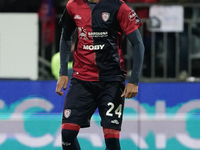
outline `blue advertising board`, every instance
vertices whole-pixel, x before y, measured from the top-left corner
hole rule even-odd
[[[122,150],[147,150],[145,149],[154,150],[200,150],[200,83],[140,83],[137,97],[130,99],[125,99],[124,120],[120,137]],[[65,96],[59,96],[55,93],[56,81],[0,81],[0,150],[7,150],[13,149],[18,150],[61,150],[61,126],[62,110]],[[91,128],[81,129],[78,138],[82,149],[99,150],[104,150],[105,148],[102,131],[100,124],[100,117],[96,112],[91,119]]]

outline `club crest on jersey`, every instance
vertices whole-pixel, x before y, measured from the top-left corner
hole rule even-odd
[[[104,12],[102,14],[102,18],[105,22],[109,19],[110,15],[110,13]]]
[[[65,108],[64,113],[65,118],[68,118],[70,116],[71,112],[71,110],[70,109],[66,109]]]

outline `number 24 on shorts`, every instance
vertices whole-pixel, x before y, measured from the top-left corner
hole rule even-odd
[[[109,101],[108,106],[110,106],[110,107],[106,113],[107,116],[113,116],[113,113],[111,113],[114,108],[114,105],[111,101],[110,103]],[[117,117],[120,118],[122,114],[122,104],[120,104],[117,108],[114,113],[119,116]]]

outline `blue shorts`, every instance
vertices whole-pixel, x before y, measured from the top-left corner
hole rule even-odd
[[[73,78],[72,77],[68,92],[66,96],[63,110],[63,114],[62,123],[72,123],[77,124],[83,128],[84,127],[89,127],[90,125],[90,120],[96,109],[98,108],[99,114],[101,118],[101,126],[104,127],[117,130],[121,130],[121,126],[122,122],[124,105],[124,97],[120,97],[123,92],[125,87],[125,82],[123,81],[110,82],[92,81],[85,81]]]

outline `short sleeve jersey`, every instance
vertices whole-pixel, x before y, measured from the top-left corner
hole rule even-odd
[[[95,7],[91,10],[87,3],[82,0],[70,0],[66,6],[66,10],[65,15],[63,15],[61,19],[63,24],[68,31],[72,32],[76,27],[78,32],[78,39],[77,48],[74,53],[73,77],[76,78],[87,81],[122,81],[125,79],[126,73],[124,66],[124,61],[122,49],[122,37],[123,33],[128,34],[132,32],[138,28],[142,24],[140,20],[134,11],[121,0],[99,0]]]

